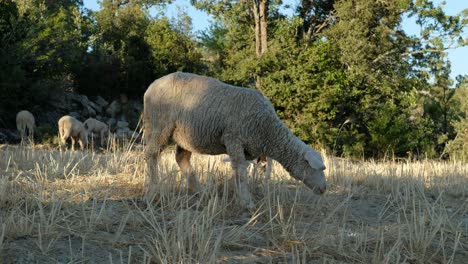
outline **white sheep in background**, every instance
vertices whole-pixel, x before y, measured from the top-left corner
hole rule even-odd
[[[31,112],[30,112],[26,110],[21,110],[16,116],[16,124],[21,136],[21,144],[24,144],[25,139],[28,138],[31,143],[33,143],[34,132],[35,124],[35,119]]]
[[[100,146],[104,146],[105,141],[105,137],[107,136],[109,132],[109,128],[108,127],[105,123],[93,118],[89,118],[84,122],[84,126],[88,133],[98,133],[100,137]]]
[[[324,172],[325,167],[320,154],[293,135],[277,116],[271,102],[257,90],[228,85],[215,79],[194,74],[177,72],[167,75],[156,80],[150,85],[144,95],[144,137],[147,145],[145,153],[148,167],[149,178],[158,177],[157,163],[161,152],[171,137],[177,145],[176,152],[176,160],[183,173],[189,177],[189,188],[193,190],[200,190],[199,182],[190,163],[190,159],[192,152],[211,155],[226,154],[230,156],[234,179],[238,194],[245,205],[250,208],[254,207],[251,196],[245,181],[247,172],[248,160],[263,156],[270,157],[277,161],[289,172],[291,176],[302,182],[317,193],[323,193],[326,188]]]
[[[60,142],[61,146],[65,146],[68,138],[71,138],[72,146],[71,146],[74,151],[75,142],[76,138],[78,141],[82,150],[83,150],[88,143],[87,135],[88,135],[83,123],[71,116],[67,115],[59,119],[58,123]]]

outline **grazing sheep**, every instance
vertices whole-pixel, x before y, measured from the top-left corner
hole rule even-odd
[[[302,182],[317,193],[323,193],[326,188],[324,172],[325,167],[320,154],[293,135],[277,116],[271,102],[257,90],[233,86],[224,83],[213,78],[188,73],[176,72],[157,79],[149,87],[144,95],[144,137],[147,145],[145,154],[147,161],[149,177],[157,177],[157,164],[160,153],[171,137],[177,145],[176,152],[176,160],[182,172],[189,177],[189,188],[199,190],[199,183],[190,164],[190,159],[192,152],[211,155],[226,154],[230,156],[233,173],[233,179],[237,188],[237,192],[246,207],[252,208],[253,204],[250,193],[244,181],[247,173],[248,160],[263,156],[269,157],[277,161],[289,172],[291,176]]]
[[[21,136],[21,143],[22,145],[27,137],[32,144],[33,142],[35,123],[35,119],[31,112],[30,112],[26,110],[19,111],[16,117],[16,124]]]
[[[88,143],[87,135],[87,131],[85,128],[83,123],[71,116],[66,115],[59,119],[58,123],[60,142],[61,146],[65,146],[68,138],[71,138],[72,146],[71,146],[74,151],[75,140],[78,139],[82,151]]]
[[[109,129],[106,123],[100,121],[93,118],[88,118],[84,123],[84,127],[87,131],[87,133],[98,133],[100,136],[100,145],[104,147],[105,140],[105,136],[107,136],[109,132]]]

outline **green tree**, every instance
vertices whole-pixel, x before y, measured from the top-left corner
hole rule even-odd
[[[2,34],[2,58],[6,67],[2,67],[0,75],[3,75],[1,83],[2,94],[7,95],[0,106],[5,108],[12,123],[15,113],[22,108],[27,108],[34,111],[48,106],[50,96],[71,87],[75,79],[74,70],[78,68],[86,52],[87,30],[86,16],[81,12],[80,1],[36,1],[24,0],[17,3],[10,1],[1,1],[2,32],[4,29],[6,34]]]
[[[189,33],[189,29],[182,30],[186,27],[184,26],[179,29],[175,28],[174,24],[171,24],[167,18],[163,17],[163,18],[153,20],[145,32],[145,40],[149,45],[151,52],[151,58],[154,69],[160,76],[176,71],[199,72],[203,70],[201,59],[201,54],[196,44],[191,37]]]
[[[451,17],[444,14],[441,8],[433,5],[428,1],[374,1],[357,0],[353,1],[300,1],[295,18],[287,19],[279,15],[269,15],[268,51],[260,57],[254,57],[253,35],[252,20],[247,5],[227,3],[223,1],[203,6],[211,12],[222,26],[213,27],[211,33],[203,36],[214,46],[222,61],[216,64],[224,68],[217,74],[221,79],[239,85],[252,86],[256,76],[260,77],[262,91],[272,100],[281,118],[303,139],[310,143],[332,149],[337,154],[382,157],[389,155],[405,156],[409,153],[440,153],[444,145],[439,143],[454,136],[450,123],[451,116],[449,83],[444,51],[450,46],[441,41],[445,35],[450,41],[460,37],[464,23],[460,16]],[[408,14],[416,17],[423,30],[423,37],[409,36],[402,30],[402,18]],[[421,91],[426,91],[430,87],[434,90],[443,111],[430,114],[425,103],[421,101]],[[439,130],[438,123],[445,124]],[[437,80],[436,84],[431,85],[432,80]],[[415,113],[422,109],[421,115]]]
[[[19,92],[27,80],[26,73],[22,65],[21,58],[26,54],[26,50],[20,45],[25,38],[28,31],[24,30],[28,27],[29,21],[25,18],[21,18],[17,8],[13,1],[1,1],[0,4],[0,89],[2,96],[0,100],[0,126],[6,126],[12,120],[7,118],[10,113],[10,109],[19,109],[21,100]]]
[[[454,98],[453,103],[457,106],[456,109],[458,109],[458,118],[451,121],[453,125],[456,133],[455,137],[447,143],[445,150],[446,153],[450,155],[451,158],[457,160],[468,161],[468,76],[464,75],[457,78],[458,83],[454,91]]]
[[[170,21],[164,16],[159,14],[153,19],[149,14],[148,8],[155,5],[160,5],[168,1],[146,1],[104,0],[101,4],[101,10],[95,13],[95,32],[89,53],[79,75],[79,91],[86,94],[98,94],[110,97],[123,93],[140,98],[148,86],[155,78],[177,70],[181,70],[197,72],[201,67],[200,54],[193,38],[189,33],[191,28],[191,21],[186,14],[181,14],[179,20]]]
[[[95,20],[95,27],[93,36],[89,51],[79,75],[80,76],[78,84],[79,92],[87,94],[98,95],[98,94],[110,97],[123,93],[131,95],[141,95],[149,83],[153,80],[154,76],[150,59],[150,50],[144,38],[145,32],[150,23],[150,19],[147,11],[143,5],[145,1],[105,0],[101,2],[101,9],[94,14]]]

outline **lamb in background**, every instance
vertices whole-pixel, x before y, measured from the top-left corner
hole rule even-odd
[[[23,144],[27,137],[28,138],[30,143],[34,143],[34,137],[35,119],[31,112],[30,112],[26,110],[21,110],[16,116],[16,124],[21,136],[21,144]]]
[[[145,152],[150,180],[154,177],[158,177],[157,163],[161,152],[171,137],[177,145],[176,152],[176,160],[183,174],[189,176],[189,189],[200,190],[199,183],[190,163],[190,159],[192,152],[211,155],[226,154],[230,156],[234,182],[242,202],[249,208],[254,207],[251,196],[245,181],[247,172],[248,160],[263,156],[271,157],[277,161],[289,172],[291,176],[302,182],[317,193],[323,193],[326,188],[324,172],[325,167],[320,154],[293,135],[277,116],[271,102],[257,90],[228,85],[213,78],[187,73],[178,72],[167,75],[156,80],[150,85],[144,95],[144,136],[147,146]]]
[[[100,137],[100,146],[104,146],[105,141],[105,137],[109,134],[109,129],[107,124],[96,119],[92,118],[88,118],[84,123],[84,127],[87,131],[87,133],[98,133]]]
[[[81,149],[83,150],[88,143],[87,135],[88,135],[83,123],[71,116],[67,115],[59,119],[58,124],[59,131],[59,135],[61,147],[66,145],[67,138],[71,138],[72,145],[71,147],[74,151],[75,140],[78,140]]]

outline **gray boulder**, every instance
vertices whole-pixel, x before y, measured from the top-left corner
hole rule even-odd
[[[116,100],[115,100],[107,107],[106,112],[107,114],[113,118],[114,118],[122,111],[120,103]]]
[[[104,108],[110,104],[105,100],[105,99],[100,96],[96,96],[93,101],[102,108]]]
[[[115,126],[117,122],[115,118],[110,118],[105,122],[107,123],[109,127],[113,127]]]
[[[128,128],[129,124],[128,122],[122,121],[118,121],[117,124],[117,128],[119,129],[123,129]]]

